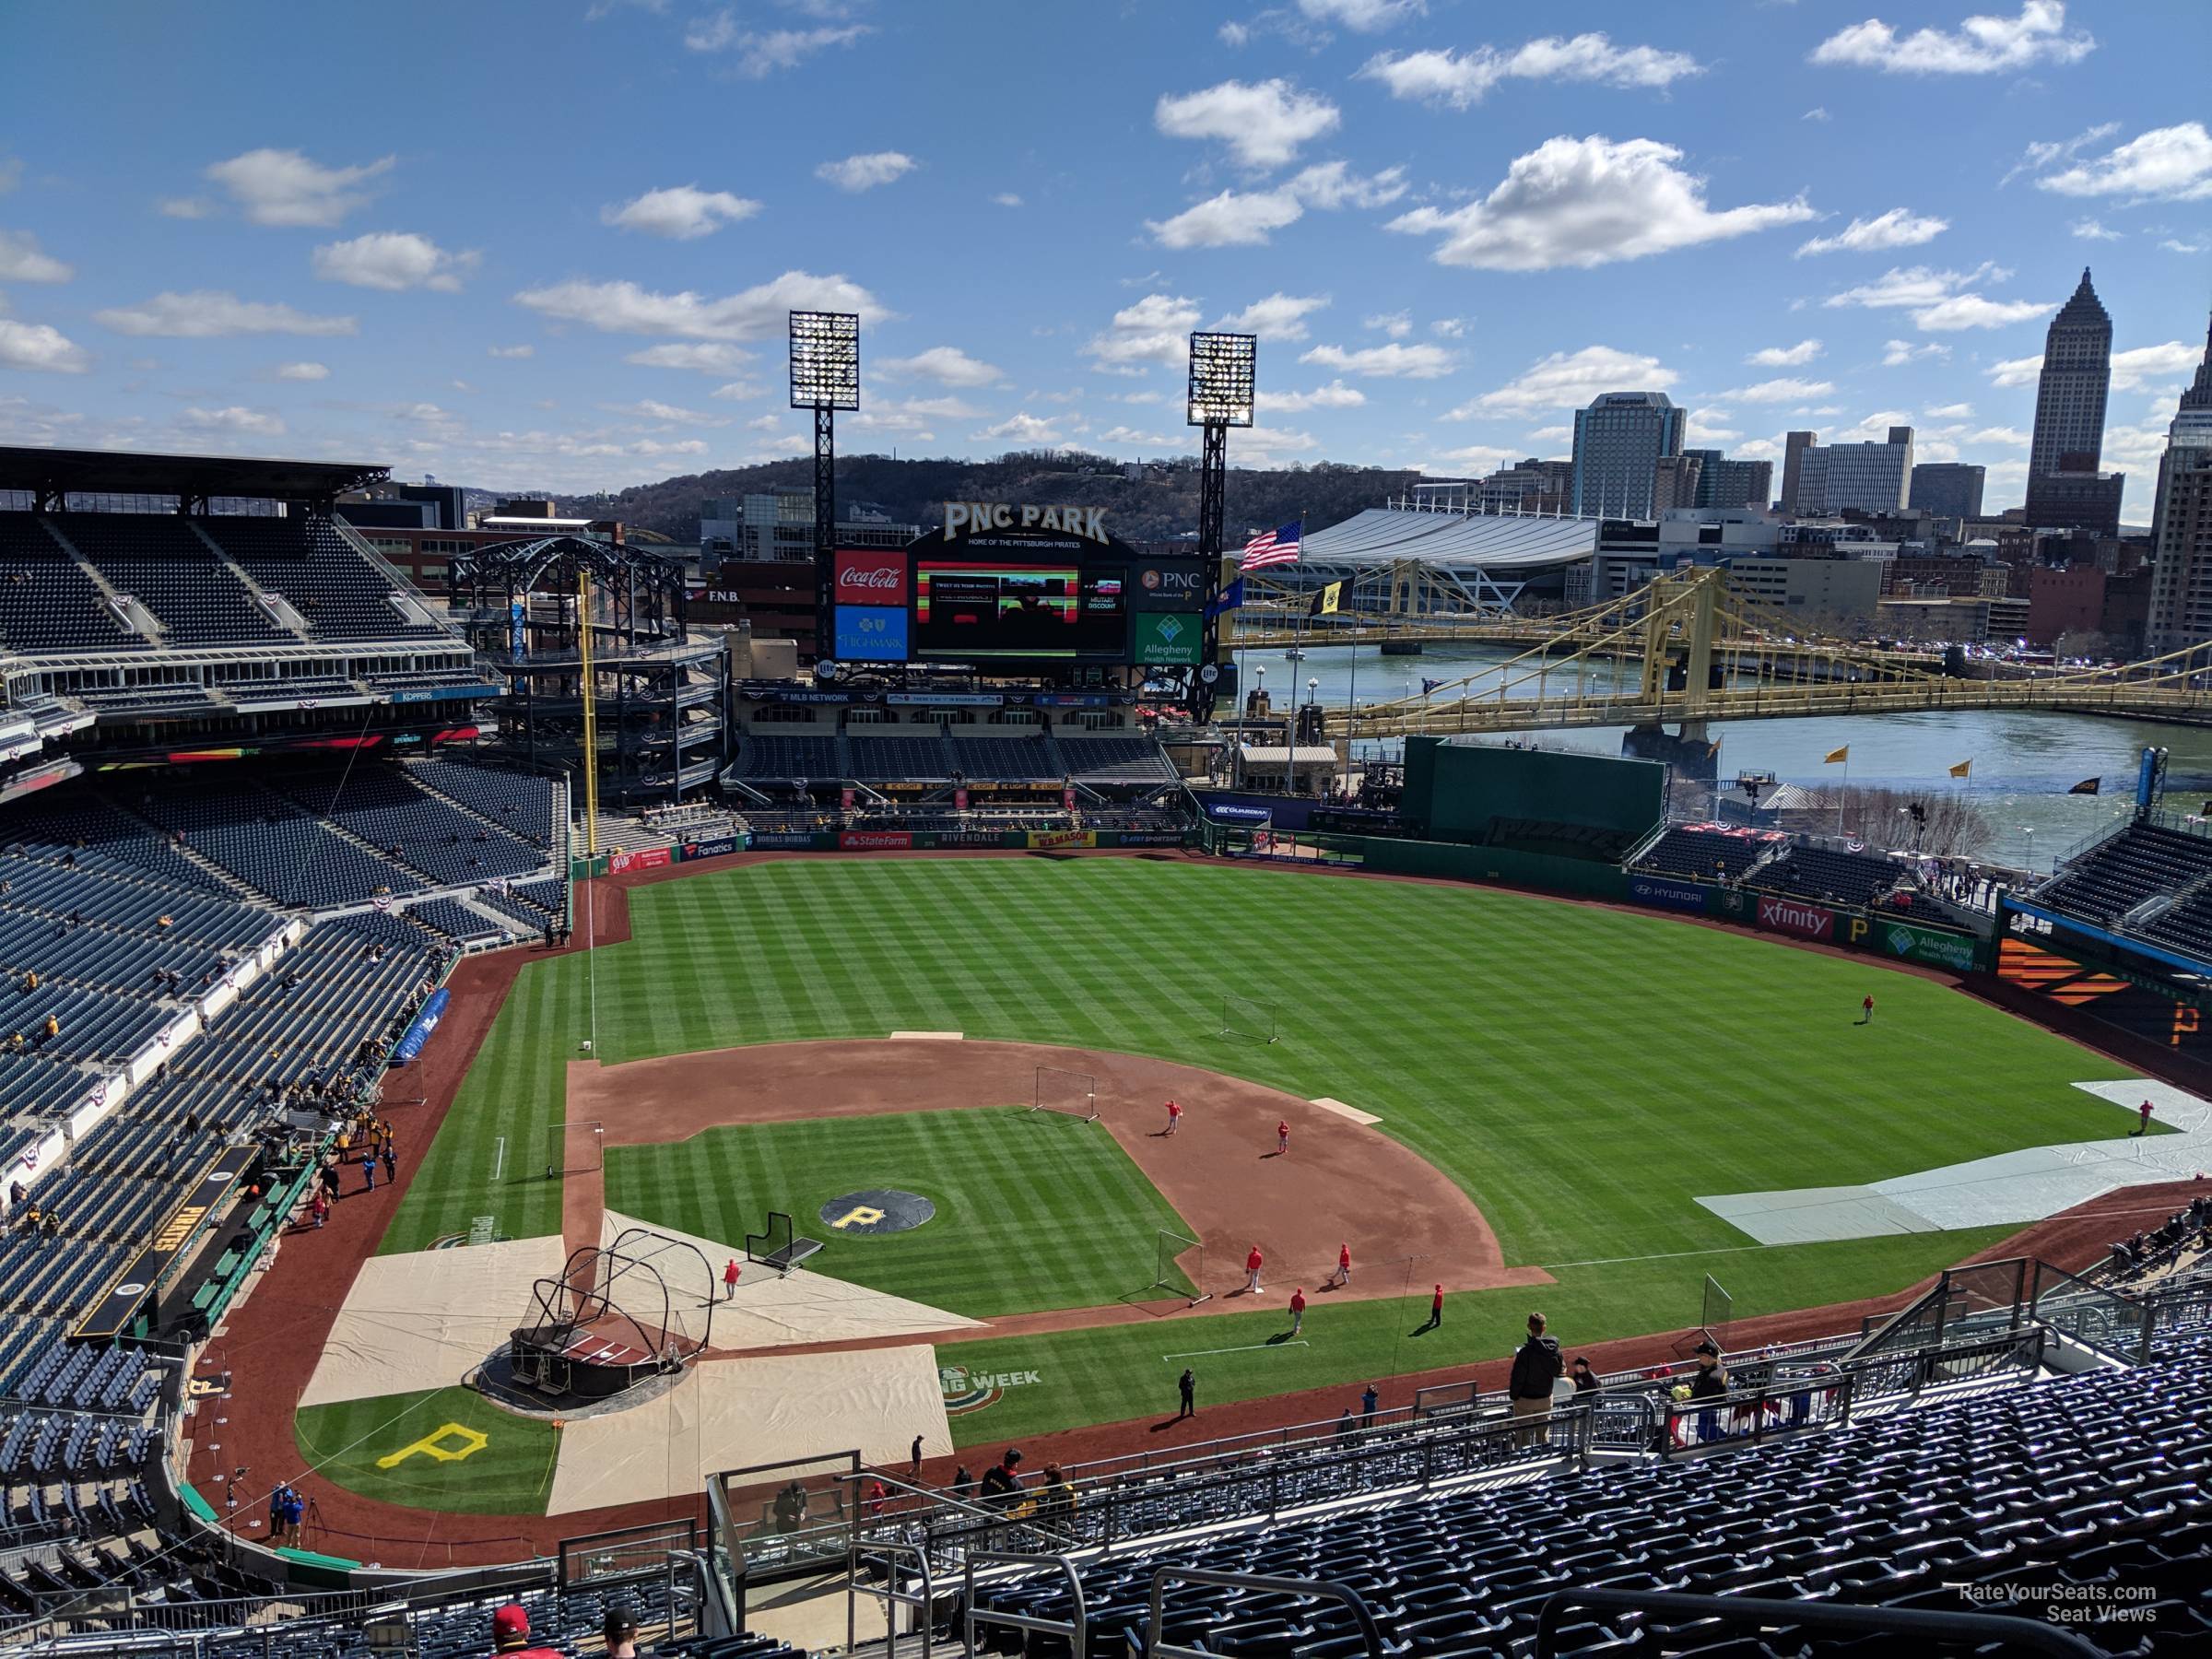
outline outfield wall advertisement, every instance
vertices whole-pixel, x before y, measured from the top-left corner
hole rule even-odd
[[[1629,879],[1629,896],[1632,900],[1651,907],[1697,914],[1706,914],[1711,890],[1698,884],[1630,873]]]

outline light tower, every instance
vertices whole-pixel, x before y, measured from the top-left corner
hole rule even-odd
[[[1253,424],[1256,340],[1255,335],[1194,331],[1190,335],[1186,422],[1202,429],[1199,522],[1199,550],[1206,568],[1206,599],[1199,667],[1189,688],[1192,715],[1200,722],[1210,716],[1218,674],[1219,623],[1217,608],[1221,588],[1226,470],[1226,433],[1230,426],[1248,428]]]
[[[834,540],[834,412],[859,410],[859,315],[853,313],[794,310],[789,315],[790,407],[810,409],[814,417],[814,476],[815,547],[818,590],[818,657],[825,656],[832,640],[831,559]]]

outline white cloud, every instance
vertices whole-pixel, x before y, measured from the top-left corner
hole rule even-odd
[[[1700,74],[1703,68],[1690,54],[1646,46],[1618,48],[1600,31],[1565,39],[1547,36],[1504,53],[1484,44],[1463,53],[1447,48],[1376,55],[1359,73],[1359,77],[1381,81],[1395,98],[1465,109],[1478,101],[1502,79],[1517,78],[1554,82],[1595,82],[1620,88],[1666,88],[1677,79]]]
[[[1217,37],[1224,46],[1238,50],[1249,42],[1252,32],[1250,27],[1242,23],[1231,20],[1223,22],[1217,30]]]
[[[2030,434],[2015,428],[1999,426],[1984,428],[1969,434],[1969,441],[2026,448],[2031,441]]]
[[[1838,442],[1885,441],[1890,427],[1911,425],[1912,418],[1909,410],[1880,410],[1865,416],[1857,425],[1836,433],[1828,441]]]
[[[465,276],[474,271],[482,257],[476,252],[453,253],[440,248],[429,238],[414,233],[382,232],[318,246],[312,252],[312,267],[320,278],[385,291],[401,291],[421,287],[446,292],[459,292]]]
[[[327,379],[331,372],[327,365],[313,361],[295,361],[280,364],[275,371],[276,379],[289,382],[314,382]]]
[[[1706,205],[1703,180],[1676,168],[1681,150],[1650,139],[1632,139],[1617,144],[1599,135],[1584,138],[1556,137],[1513,160],[1505,178],[1485,199],[1450,210],[1424,206],[1391,221],[1389,229],[1410,233],[1440,233],[1443,239],[1433,257],[1441,264],[1519,271],[1592,266],[1746,234],[1814,217],[1803,200],[1712,210]]]
[[[1930,241],[1948,228],[1948,221],[1938,217],[1915,215],[1900,206],[1867,219],[1854,218],[1844,230],[1834,236],[1810,239],[1796,250],[1797,257],[1839,251],[1865,252],[1919,245]]]
[[[2171,340],[2162,344],[2114,352],[2111,357],[2112,390],[2120,391],[2133,390],[2173,377],[2188,377],[2201,358],[2205,347]]]
[[[733,401],[744,401],[761,395],[764,389],[759,383],[739,380],[725,383],[708,394],[714,400]]]
[[[117,333],[132,335],[206,338],[261,334],[278,334],[317,336],[355,335],[359,328],[352,316],[321,316],[302,312],[285,303],[243,301],[229,291],[202,289],[182,293],[165,291],[138,305],[103,309],[92,314],[94,321]]]
[[[2107,229],[2096,218],[2085,218],[2069,222],[2068,229],[2071,234],[2077,239],[2102,241],[2123,240],[2124,233]]]
[[[519,344],[512,346],[493,346],[487,348],[488,355],[495,359],[525,359],[535,356],[535,346],[528,344]]]
[[[1871,68],[1888,73],[1916,75],[2004,73],[2042,65],[2064,65],[2077,62],[2094,49],[2096,42],[2087,31],[2066,32],[2062,0],[2025,0],[2018,17],[1969,16],[1955,33],[1926,27],[1900,38],[1893,26],[1873,18],[1846,28],[1822,41],[1809,56],[1813,64]]]
[[[1426,13],[1426,0],[1298,0],[1298,7],[1304,17],[1319,23],[1335,24],[1358,32],[1378,32]]]
[[[1098,441],[1120,447],[1156,450],[1179,447],[1187,441],[1163,434],[1144,432],[1124,424],[1118,424],[1097,435]]]
[[[1664,391],[1679,378],[1653,357],[1631,353],[1603,346],[1589,346],[1571,352],[1555,352],[1541,359],[1513,381],[1447,413],[1445,419],[1505,415],[1528,415],[1585,406],[1602,392],[1627,389]]]
[[[1371,315],[1364,319],[1362,325],[1368,329],[1384,332],[1389,338],[1401,339],[1410,335],[1413,326],[1409,312],[1402,310],[1396,312]]]
[[[2004,281],[2011,273],[1986,263],[1965,273],[1923,267],[1894,267],[1877,279],[1832,295],[1823,302],[1828,307],[1896,308],[1909,310],[1916,326],[1928,333],[2001,326],[2045,314],[2055,309],[2051,303],[2031,301],[1994,301],[1970,290],[1982,280]]]
[[[1955,403],[1932,407],[1924,411],[1925,417],[1932,419],[1970,419],[1974,414],[1973,406],[1967,403]]]
[[[30,371],[83,373],[92,366],[89,354],[50,325],[24,323],[0,316],[0,368]]]
[[[281,418],[273,414],[239,406],[230,406],[218,408],[187,407],[181,415],[182,425],[199,430],[261,436],[280,436],[286,429]]]
[[[973,358],[956,346],[936,346],[908,358],[885,359],[877,365],[879,371],[892,377],[917,376],[935,380],[948,386],[976,387],[993,384],[1005,378],[999,367]]]
[[[1428,475],[1451,474],[1482,475],[1509,465],[1521,457],[1515,450],[1493,445],[1471,445],[1440,452],[1420,464],[1417,469]]]
[[[0,230],[0,282],[64,283],[72,279],[76,274],[73,265],[43,253],[34,233]]]
[[[1998,361],[1986,371],[1994,384],[1999,387],[2019,387],[2037,383],[2042,362],[2041,355]]]
[[[896,150],[851,155],[843,159],[821,162],[814,171],[815,176],[848,193],[859,193],[894,182],[920,165],[912,157]]]
[[[1307,337],[1306,317],[1331,303],[1328,296],[1292,296],[1277,291],[1222,318],[1217,325],[1220,330],[1253,334],[1265,338],[1281,341],[1296,341]]]
[[[1230,80],[1188,94],[1161,96],[1156,106],[1155,120],[1159,131],[1168,136],[1222,140],[1241,163],[1251,168],[1273,168],[1291,161],[1305,144],[1335,129],[1342,120],[1337,107],[1324,97],[1303,91],[1282,78],[1255,83]]]
[[[2031,141],[2026,146],[2021,158],[2000,178],[1999,188],[2024,173],[2044,170],[2058,161],[2070,159],[2085,148],[2108,137],[2120,130],[2119,122],[2105,122],[2092,126],[2065,140],[2053,141]]]
[[[210,217],[216,210],[215,204],[204,197],[170,197],[157,200],[157,209],[162,216],[185,220],[196,220]]]
[[[1535,429],[1529,433],[1531,444],[1539,445],[1549,442],[1571,442],[1572,427],[1565,425],[1552,425]]]
[[[1454,362],[1452,354],[1441,347],[1427,343],[1407,345],[1393,342],[1384,345],[1349,349],[1329,345],[1318,346],[1302,354],[1299,360],[1324,368],[1357,374],[1386,378],[1437,379],[1451,371]]]
[[[753,353],[726,342],[704,341],[697,342],[668,342],[627,353],[623,360],[630,365],[725,375],[737,372],[753,359]]]
[[[1913,322],[1923,331],[1940,332],[2006,326],[2047,316],[2056,308],[2048,302],[2024,301],[1995,301],[1976,294],[1960,294],[1913,312]]]
[[[356,167],[328,168],[312,161],[297,149],[255,148],[205,169],[205,176],[224,189],[251,222],[276,226],[331,227],[370,201],[371,193],[359,187],[391,171],[396,159],[393,155]]]
[[[1728,410],[1716,406],[1690,409],[1685,417],[1685,440],[1687,443],[1701,447],[1728,444],[1741,439],[1742,431],[1726,424],[1734,418]]]
[[[1320,448],[1319,440],[1312,434],[1300,429],[1271,427],[1263,424],[1239,432],[1234,445],[1239,465],[1271,465],[1288,458],[1314,454]]]
[[[737,72],[749,78],[763,78],[776,71],[794,69],[811,56],[833,47],[848,46],[874,30],[866,25],[846,25],[802,29],[755,31],[740,29],[734,12],[728,8],[697,20],[685,31],[684,43],[688,50],[701,53],[733,53],[737,56]]]
[[[1826,396],[1836,390],[1831,382],[1794,378],[1777,378],[1720,393],[1719,397],[1756,404],[1795,402]]]
[[[1004,441],[1019,447],[1056,446],[1063,441],[1062,435],[1050,420],[1020,411],[999,422],[973,432],[972,439],[976,441]]]
[[[1822,342],[1817,338],[1806,338],[1790,347],[1771,347],[1759,349],[1746,357],[1746,362],[1754,366],[1771,367],[1801,367],[1822,355]]]
[[[2172,126],[2149,130],[2100,157],[2035,180],[2038,188],[2073,196],[2120,195],[2139,199],[2196,200],[2212,196],[2212,135],[2202,122],[2189,122]]]
[[[1367,402],[1365,395],[1356,388],[1347,386],[1340,380],[1334,381],[1308,392],[1272,393],[1263,390],[1256,394],[1257,407],[1263,411],[1286,414],[1305,412],[1315,408],[1337,408],[1361,406]]]
[[[1885,342],[1883,366],[1893,367],[1903,366],[1916,360],[1947,358],[1950,352],[1947,347],[1934,342],[1919,345],[1907,341],[1892,339]]]
[[[1825,107],[1817,106],[1806,111],[1799,117],[1803,121],[1827,124],[1832,119]]]
[[[2212,239],[2201,234],[2186,241],[2171,238],[2162,239],[2158,245],[2162,250],[2184,255],[2194,255],[2203,253],[2212,249]]]
[[[856,312],[870,324],[889,314],[871,292],[840,275],[821,276],[793,270],[769,281],[722,298],[709,298],[689,290],[670,294],[648,290],[629,279],[599,282],[571,280],[517,293],[515,302],[556,321],[581,324],[604,332],[671,335],[692,338],[736,340],[772,336],[784,331],[791,309],[818,309]]]
[[[695,184],[652,189],[625,203],[603,206],[600,216],[603,224],[675,240],[694,240],[707,236],[725,225],[741,222],[760,211],[761,203],[724,191],[703,191]]]
[[[655,399],[640,399],[629,404],[599,406],[610,413],[627,415],[663,423],[700,424],[720,425],[724,422],[702,413]]]
[[[1402,168],[1393,167],[1363,179],[1341,160],[1308,167],[1272,190],[1258,192],[1224,191],[1163,221],[1147,221],[1147,227],[1161,245],[1175,248],[1265,244],[1272,231],[1296,222],[1309,206],[1324,210],[1381,206],[1398,198],[1406,190]]]
[[[760,432],[771,433],[778,431],[784,423],[783,417],[774,414],[764,414],[744,423],[745,429]]]
[[[1010,192],[1003,192],[994,194],[990,199],[995,205],[1008,208],[1021,208],[1024,205],[1023,198],[1018,194]]]
[[[1145,365],[1182,365],[1187,358],[1187,334],[1197,325],[1201,312],[1195,300],[1155,292],[1115,313],[1109,330],[1095,335],[1080,350],[1094,360],[1094,366],[1106,372],[1135,373]]]
[[[1134,406],[1149,406],[1164,404],[1167,400],[1164,394],[1154,390],[1145,390],[1117,394],[1108,394],[1116,401]]]
[[[1432,321],[1430,325],[1431,332],[1441,337],[1454,339],[1464,337],[1472,322],[1470,318],[1446,317]]]

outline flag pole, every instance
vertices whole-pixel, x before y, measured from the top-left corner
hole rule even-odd
[[[1347,688],[1347,743],[1344,781],[1340,794],[1348,796],[1354,739],[1354,721],[1356,717],[1356,694],[1359,643],[1358,631],[1359,621],[1356,606],[1356,573],[1354,577],[1354,607],[1349,682]]]

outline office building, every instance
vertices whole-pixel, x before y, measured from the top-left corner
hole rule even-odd
[[[1818,433],[1806,430],[1795,430],[1785,433],[1785,449],[1780,508],[1784,513],[1794,513],[1797,510],[1795,505],[1801,482],[1804,453],[1818,442]]]
[[[1717,509],[1766,508],[1771,500],[1772,464],[1768,461],[1730,460],[1718,450],[1694,449],[1683,453],[1700,463],[1694,500],[1681,505]]]
[[[1986,470],[1983,465],[1950,463],[1918,464],[1912,468],[1908,502],[1912,509],[1963,522],[1977,519],[1982,515]]]
[[[2212,330],[2208,330],[2206,349],[2190,386],[2182,394],[2160,465],[2153,516],[2153,574],[2145,648],[2157,655],[2212,640]]]
[[[1853,511],[1873,514],[1891,514],[1905,509],[1912,464],[1913,431],[1911,427],[1889,427],[1886,441],[1820,445],[1811,433],[1801,435],[1813,441],[1797,446],[1798,433],[1789,434],[1798,469],[1795,490],[1784,509],[1799,516],[1824,516]]]
[[[1787,559],[1737,558],[1729,561],[1728,583],[1733,591],[1799,619],[1838,625],[1871,621],[1877,615],[1882,594],[1882,566],[1879,560],[1858,559]]]
[[[1578,515],[1641,519],[1651,518],[1660,460],[1680,454],[1686,414],[1661,392],[1605,393],[1574,417],[1574,511]]]
[[[1701,460],[1691,454],[1662,455],[1655,465],[1653,490],[1653,512],[1662,513],[1674,509],[1694,507],[1701,471]]]
[[[811,561],[815,555],[814,493],[808,487],[781,487],[738,498],[703,498],[700,509],[701,571],[712,576],[725,561],[743,563]],[[921,533],[917,525],[893,524],[878,512],[864,512],[855,505],[833,528],[839,547],[902,547]]]
[[[2030,457],[2030,494],[2035,477],[2054,473],[2095,471],[2100,462],[2110,377],[2112,321],[2091,287],[2089,271],[2085,268],[2079,287],[2050,324],[2040,377]]]

